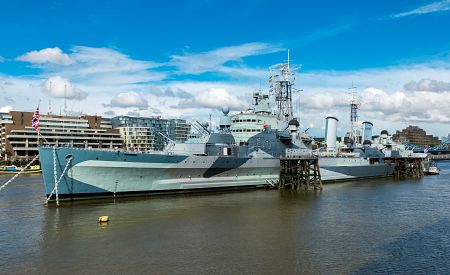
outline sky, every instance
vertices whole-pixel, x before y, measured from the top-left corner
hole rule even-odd
[[[324,137],[325,116],[336,116],[339,120],[338,132],[341,136],[350,129],[350,87],[354,86],[360,106],[358,113],[360,122],[369,121],[373,123],[375,134],[385,129],[392,133],[413,124],[440,138],[450,134],[450,0],[368,1],[282,1],[257,0],[237,1],[232,0],[126,1],[14,1],[0,0],[0,113],[12,110],[34,111],[39,103],[41,113],[66,114],[94,114],[110,117],[118,115],[149,116],[207,121],[211,113],[213,123],[219,120],[222,107],[227,106],[235,113],[251,106],[253,92],[257,90],[268,91],[269,68],[275,64],[286,62],[289,49],[292,66],[297,67],[294,98],[295,115],[299,118],[302,128],[314,136]]]

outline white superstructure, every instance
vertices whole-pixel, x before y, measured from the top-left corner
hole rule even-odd
[[[283,129],[288,125],[279,120],[276,115],[272,113],[270,106],[269,95],[264,95],[260,92],[255,92],[253,95],[253,103],[252,108],[233,115],[231,117],[231,125],[230,130],[237,144],[246,143],[249,138],[261,132],[266,128],[269,127],[273,129]]]

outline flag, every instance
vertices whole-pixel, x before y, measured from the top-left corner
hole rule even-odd
[[[39,131],[39,105],[34,113],[33,117],[31,121],[32,122],[32,126],[38,131]]]

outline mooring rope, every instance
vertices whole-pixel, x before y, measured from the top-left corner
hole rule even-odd
[[[16,178],[26,169],[37,159],[38,159],[39,155],[36,155],[31,161],[9,180],[1,186],[0,187],[0,191],[4,188]]]
[[[54,146],[53,149],[53,159],[54,177],[54,188],[56,195],[56,200],[58,206],[59,204],[58,191],[57,178],[56,161],[56,146]]]
[[[72,160],[72,157],[70,157],[60,176],[58,180],[56,180],[57,176],[56,175],[56,160],[54,161],[55,177],[55,184],[54,188],[49,195],[46,200],[45,204],[47,205],[49,201],[54,193],[56,194],[56,202],[59,207],[58,189],[58,185],[62,179],[66,172]]]

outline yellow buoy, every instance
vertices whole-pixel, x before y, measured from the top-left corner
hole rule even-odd
[[[100,223],[109,222],[109,216],[100,216],[98,219],[98,220]]]

